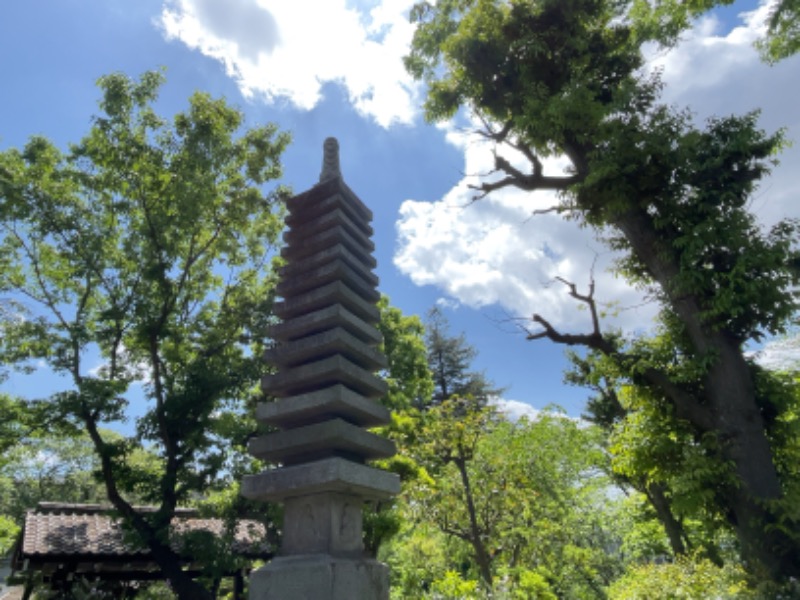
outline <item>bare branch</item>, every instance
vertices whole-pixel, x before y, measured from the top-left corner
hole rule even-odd
[[[576,206],[566,205],[558,205],[543,209],[537,209],[532,211],[531,215],[535,216],[553,213],[559,214],[576,210]]]
[[[495,131],[487,119],[482,114],[478,113],[478,117],[482,124],[484,129],[475,130],[477,134],[486,139],[490,139],[498,143],[502,143],[507,141],[507,137],[513,126],[512,121],[507,121],[499,131]]]
[[[567,334],[559,332],[552,324],[540,315],[534,314],[531,320],[542,328],[538,331],[531,331],[522,326],[528,340],[533,340],[546,338],[556,343],[571,346],[579,345],[596,350],[624,365],[636,362],[637,358],[620,351],[616,345],[601,333],[596,304],[594,297],[595,284],[592,276],[587,295],[579,293],[575,284],[560,277],[555,278],[569,288],[569,295],[589,307],[594,331],[588,334]],[[665,371],[651,366],[646,366],[639,371],[642,380],[658,389],[671,400],[679,418],[687,420],[706,430],[711,429],[713,424],[711,412],[698,402],[696,397],[673,382]]]

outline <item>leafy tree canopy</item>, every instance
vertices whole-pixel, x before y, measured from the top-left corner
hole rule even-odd
[[[15,307],[3,313],[0,361],[21,366],[40,359],[70,383],[38,404],[62,429],[85,432],[94,444],[108,498],[150,549],[181,598],[204,598],[209,594],[181,573],[164,535],[176,506],[212,486],[225,469],[229,450],[224,440],[226,412],[246,399],[258,378],[260,350],[270,312],[273,283],[271,261],[281,224],[281,188],[265,191],[265,184],[281,175],[280,157],[290,138],[273,124],[245,129],[241,112],[205,93],[193,93],[187,109],[169,120],[156,114],[154,107],[164,76],[150,71],[135,81],[119,73],[100,78],[100,110],[86,136],[64,153],[44,137],[33,137],[24,148],[0,152],[0,291]],[[125,420],[133,386],[143,394],[147,412],[135,422],[135,434],[122,438],[105,435],[101,426]],[[157,505],[159,510],[146,517],[134,511],[129,500],[134,497]],[[131,461],[137,448],[154,447],[158,464]]]
[[[797,308],[793,291],[800,259],[796,244],[797,223],[786,221],[764,232],[746,206],[757,182],[767,174],[784,142],[781,133],[768,134],[758,129],[757,114],[714,118],[701,128],[687,111],[659,103],[662,81],[643,71],[642,43],[649,40],[674,38],[683,26],[675,7],[695,7],[698,12],[708,3],[654,3],[655,17],[645,13],[644,3],[603,0],[448,0],[417,3],[410,16],[417,27],[406,67],[429,85],[425,106],[429,119],[447,119],[465,106],[484,124],[481,135],[514,153],[496,152],[494,174],[476,187],[477,199],[509,186],[526,191],[557,190],[560,200],[553,210],[592,227],[623,255],[617,269],[662,304],[660,322],[668,332],[675,360],[654,360],[650,350],[621,345],[601,330],[592,285],[587,295],[568,282],[571,296],[591,309],[593,330],[584,334],[558,332],[542,315],[534,315],[530,338],[588,347],[609,357],[651,399],[668,403],[674,419],[683,420],[687,439],[717,440],[710,453],[719,468],[728,471],[724,479],[724,513],[737,534],[742,554],[753,575],[779,578],[800,575],[800,543],[786,496],[792,475],[782,470],[773,432],[774,419],[763,412],[756,374],[743,350],[744,342],[784,331]],[[543,159],[555,155],[567,157],[570,166],[561,173],[546,172]]]

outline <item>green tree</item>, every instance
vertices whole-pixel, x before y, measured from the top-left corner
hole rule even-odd
[[[511,595],[534,585],[557,597],[580,598],[604,597],[603,589],[618,574],[613,549],[619,543],[603,513],[609,484],[599,467],[604,459],[598,430],[585,427],[559,414],[542,414],[534,420],[507,421],[492,408],[455,397],[428,411],[414,454],[427,473],[410,484],[406,510],[411,522],[426,527],[432,526],[464,546],[468,568],[451,558],[448,570],[480,580],[484,591]],[[460,553],[449,551],[448,555],[457,557]]]
[[[413,407],[427,404],[430,400],[434,385],[429,367],[425,342],[425,327],[417,315],[405,316],[400,309],[391,305],[388,296],[382,296],[378,305],[381,316],[378,327],[383,339],[382,350],[388,361],[388,367],[382,375],[389,387],[389,391],[382,403],[395,412],[404,412]]]
[[[0,393],[0,469],[9,461],[8,452],[24,437],[28,434],[31,428],[31,417],[24,401],[4,393]]]
[[[691,26],[691,20],[706,13],[715,7],[734,4],[734,0],[695,0],[688,2],[677,0],[658,0],[651,2],[644,0],[634,0],[631,6],[630,15],[635,23],[639,36],[646,39],[652,37],[664,45],[669,46],[674,45],[679,39],[681,34]],[[755,43],[763,58],[771,64],[787,58],[800,51],[800,3],[796,0],[779,0],[772,3],[765,35]]]
[[[484,373],[470,370],[473,361],[477,354],[477,350],[467,342],[463,333],[456,336],[450,334],[448,321],[440,309],[434,308],[429,311],[426,326],[426,341],[428,357],[428,366],[433,376],[434,384],[432,404],[439,404],[452,397],[471,397],[485,404],[490,398],[501,393],[503,389],[497,388],[487,379]]]
[[[391,412],[392,423],[379,429],[379,433],[395,441],[400,452],[393,457],[380,462],[380,466],[399,475],[404,486],[419,475],[420,467],[404,450],[415,441],[418,428],[419,412],[415,407],[429,404],[433,388],[433,381],[428,367],[423,324],[417,315],[405,316],[401,310],[391,305],[389,298],[385,295],[379,300],[380,320],[377,327],[382,337],[381,349],[387,359],[387,368],[380,374],[388,384],[388,393],[381,401]],[[364,538],[366,550],[373,556],[377,555],[382,545],[398,532],[402,526],[403,518],[397,508],[397,499],[372,503],[366,507],[364,517]]]
[[[589,350],[584,357],[570,350],[567,354],[571,367],[565,374],[565,383],[589,388],[593,393],[587,401],[585,418],[602,429],[607,437],[607,445],[616,428],[632,415],[620,400],[622,374],[617,363],[599,351]],[[657,479],[653,470],[623,473],[613,469],[610,461],[608,467],[609,473],[618,485],[624,488],[633,488],[642,494],[648,501],[669,541],[672,554],[676,556],[684,555],[693,547],[693,541],[689,538],[683,519],[674,512],[672,498],[673,494],[668,485],[663,479]],[[615,337],[606,336],[614,343],[619,343]],[[617,444],[617,449],[626,450],[625,445]]]
[[[42,409],[67,433],[83,431],[92,439],[108,500],[148,549],[180,598],[208,598],[210,593],[184,573],[167,537],[175,507],[209,488],[225,469],[229,450],[223,439],[226,411],[241,404],[258,378],[262,340],[266,337],[274,278],[269,266],[281,225],[280,191],[264,191],[265,183],[280,176],[280,156],[290,139],[273,125],[243,130],[243,114],[220,100],[195,92],[187,109],[168,122],[152,109],[164,77],[151,71],[136,81],[118,73],[100,78],[101,107],[87,135],[64,154],[44,137],[33,137],[22,150],[12,149],[0,155],[0,290],[25,310],[2,322],[1,360],[12,364],[41,359],[70,384],[44,401]],[[146,401],[146,413],[136,421],[136,433],[124,438],[105,436],[102,426],[125,420],[130,391],[135,384]],[[153,448],[159,459],[156,465],[129,460],[141,447]],[[135,511],[130,500],[134,497],[157,505],[157,511],[146,515]]]
[[[726,517],[736,532],[743,557],[752,573],[772,578],[800,575],[800,542],[786,496],[793,473],[781,470],[771,439],[772,419],[766,420],[758,398],[753,371],[742,349],[747,341],[782,331],[796,309],[792,289],[799,257],[793,242],[797,226],[785,221],[764,233],[746,207],[755,184],[766,174],[783,142],[780,134],[768,135],[757,128],[757,114],[711,119],[703,129],[694,125],[690,113],[658,103],[661,84],[657,75],[643,76],[641,45],[655,34],[634,26],[632,3],[603,0],[449,0],[437,3],[421,2],[411,12],[417,29],[406,64],[413,76],[427,80],[429,91],[425,106],[429,119],[449,118],[464,105],[487,124],[482,134],[499,145],[512,146],[529,164],[523,169],[496,153],[497,176],[479,186],[477,197],[511,186],[527,191],[558,190],[561,200],[554,209],[602,232],[610,245],[624,253],[617,269],[633,283],[645,289],[664,306],[661,320],[669,329],[684,363],[695,367],[693,380],[676,379],[646,359],[637,368],[641,384],[651,387],[696,436],[716,440],[715,461],[730,471],[722,494]],[[564,334],[538,314],[530,337],[597,349],[621,362],[636,363],[636,355],[626,356],[602,334],[594,311],[594,329],[586,334]],[[563,174],[545,173],[543,158],[563,154],[571,164]],[[591,303],[593,292],[583,295],[571,284],[572,296]]]
[[[770,15],[767,35],[756,44],[764,59],[771,63],[779,61],[789,57],[800,51],[800,3],[796,0],[782,0],[775,4]]]
[[[40,433],[20,440],[17,446],[7,452],[4,463],[0,468],[0,514],[8,517],[21,526],[26,512],[42,501],[52,501],[78,503],[97,503],[105,500],[105,491],[96,478],[96,470],[99,464],[92,442],[87,435],[71,436],[55,436]],[[114,436],[113,432],[104,432],[104,436]]]

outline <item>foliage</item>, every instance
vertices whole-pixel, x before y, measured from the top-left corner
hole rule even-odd
[[[662,85],[657,74],[644,76],[641,46],[646,40],[675,38],[686,22],[641,14],[649,3],[602,0],[449,0],[437,3],[419,2],[411,12],[417,28],[406,67],[430,86],[424,108],[432,120],[448,118],[465,106],[484,124],[481,134],[497,144],[494,175],[476,187],[477,199],[506,187],[559,191],[560,202],[553,210],[592,227],[623,255],[617,270],[663,305],[659,321],[664,330],[654,340],[622,343],[601,331],[592,284],[587,295],[566,281],[571,296],[591,309],[592,331],[581,334],[561,333],[541,315],[534,315],[529,338],[583,346],[605,355],[633,389],[628,397],[640,420],[639,437],[673,443],[659,447],[660,459],[678,451],[684,468],[700,468],[688,502],[712,507],[736,533],[741,553],[752,574],[777,579],[800,575],[800,544],[790,495],[797,475],[783,469],[773,427],[785,417],[779,404],[772,404],[758,393],[758,374],[744,354],[744,343],[784,331],[796,309],[794,290],[800,258],[795,242],[798,223],[785,221],[764,232],[747,208],[751,192],[768,172],[784,142],[781,133],[767,134],[757,127],[757,113],[711,119],[703,128],[696,125],[688,111],[658,103]],[[545,172],[543,160],[560,154],[571,163],[562,174]],[[654,11],[682,5],[701,10],[712,3],[653,3]]]
[[[609,600],[633,600],[637,598],[646,598],[654,600],[697,600],[705,598],[743,599],[756,597],[748,589],[745,573],[740,567],[720,567],[705,559],[693,559],[682,557],[671,563],[655,564],[646,564],[630,570],[609,588]]]
[[[18,524],[8,517],[4,515],[0,515],[0,557],[4,557],[9,553],[16,541],[20,528]]]
[[[636,24],[638,34],[642,40],[653,39],[667,46],[673,45],[680,39],[680,35],[690,27],[692,19],[702,15],[717,6],[724,6],[734,4],[734,0],[694,0],[690,2],[684,2],[677,0],[658,0],[654,3],[643,0],[633,0],[629,14]],[[771,5],[765,35],[756,42],[756,47],[760,50],[763,59],[770,63],[774,63],[789,57],[800,51],[800,4],[795,0],[775,0]]]
[[[455,398],[427,411],[417,445],[410,450],[431,477],[415,479],[408,487],[404,510],[410,521],[424,527],[434,526],[463,549],[455,555],[464,555],[461,564],[451,557],[447,568],[460,572],[468,580],[480,580],[483,590],[517,594],[527,587],[546,589],[560,597],[594,598],[615,575],[614,559],[609,551],[616,539],[603,515],[607,482],[598,471],[598,463],[603,460],[596,431],[582,427],[564,416],[545,414],[533,421],[508,422],[489,407]]]
[[[388,297],[383,295],[378,304],[381,316],[378,326],[383,340],[381,349],[386,357],[389,365],[382,376],[390,388],[383,402],[390,410],[403,412],[414,406],[426,404],[433,391],[433,383],[427,359],[427,352],[425,342],[425,329],[419,317],[403,315],[401,310],[391,305]]]
[[[789,57],[800,51],[800,4],[795,0],[782,0],[774,3],[770,16],[767,35],[757,42],[757,47],[761,51],[762,57],[770,63],[774,63]]]
[[[17,304],[16,318],[3,318],[0,360],[24,366],[40,359],[70,384],[39,404],[66,433],[85,431],[93,441],[108,499],[161,561],[165,573],[181,596],[203,598],[206,592],[185,579],[163,537],[176,505],[187,502],[193,492],[205,492],[224,476],[231,455],[222,437],[230,432],[226,413],[240,407],[258,378],[261,347],[266,336],[273,285],[270,263],[279,231],[282,190],[264,192],[264,184],[280,175],[280,156],[289,139],[273,125],[244,130],[241,112],[200,92],[190,97],[188,109],[169,121],[157,115],[153,108],[163,76],[149,71],[136,82],[119,73],[100,78],[101,110],[84,138],[64,153],[43,137],[33,137],[23,150],[11,149],[0,154],[0,289]],[[125,420],[134,389],[143,396],[147,411],[136,420],[134,435],[110,439],[100,426]],[[157,505],[158,510],[147,518],[135,512],[129,500],[133,497]],[[138,449],[151,447],[157,452],[157,462],[130,460]]]
[[[58,436],[39,434],[21,439],[17,446],[6,453],[7,462],[0,469],[0,514],[8,517],[21,526],[26,512],[34,507],[41,501],[53,501],[75,503],[101,503],[106,497],[102,483],[98,481],[96,472],[99,465],[92,442],[87,435],[71,436]],[[113,432],[103,432],[105,436],[114,437]]]
[[[0,392],[0,469],[8,460],[8,451],[16,445],[21,438],[25,436],[30,427],[29,420],[29,415],[26,409],[25,403],[19,399],[15,398]]]
[[[471,580],[464,580],[456,571],[447,571],[442,579],[435,581],[432,586],[433,597],[438,599],[447,600],[477,600],[478,596],[478,585],[477,581]]]
[[[444,578],[452,562],[446,537],[436,527],[426,523],[415,524],[405,521],[403,530],[383,548],[379,557],[389,565],[391,576],[391,592],[392,598],[402,599],[421,596],[430,592],[435,582]]]
[[[463,398],[470,397],[485,403],[492,397],[500,394],[503,389],[497,388],[487,379],[484,373],[469,370],[478,351],[467,342],[463,333],[457,336],[450,335],[448,321],[440,309],[434,308],[429,311],[426,326],[426,340],[428,367],[433,378],[434,386],[431,402],[435,406],[455,396]]]

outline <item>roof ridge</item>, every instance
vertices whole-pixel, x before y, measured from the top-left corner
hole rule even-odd
[[[107,514],[111,513],[116,509],[110,504],[80,504],[45,501],[40,501],[35,508],[28,511],[40,514]],[[199,509],[188,507],[178,507],[174,510],[176,515],[189,516],[199,515]],[[133,506],[134,511],[145,513],[158,511],[158,506]]]

